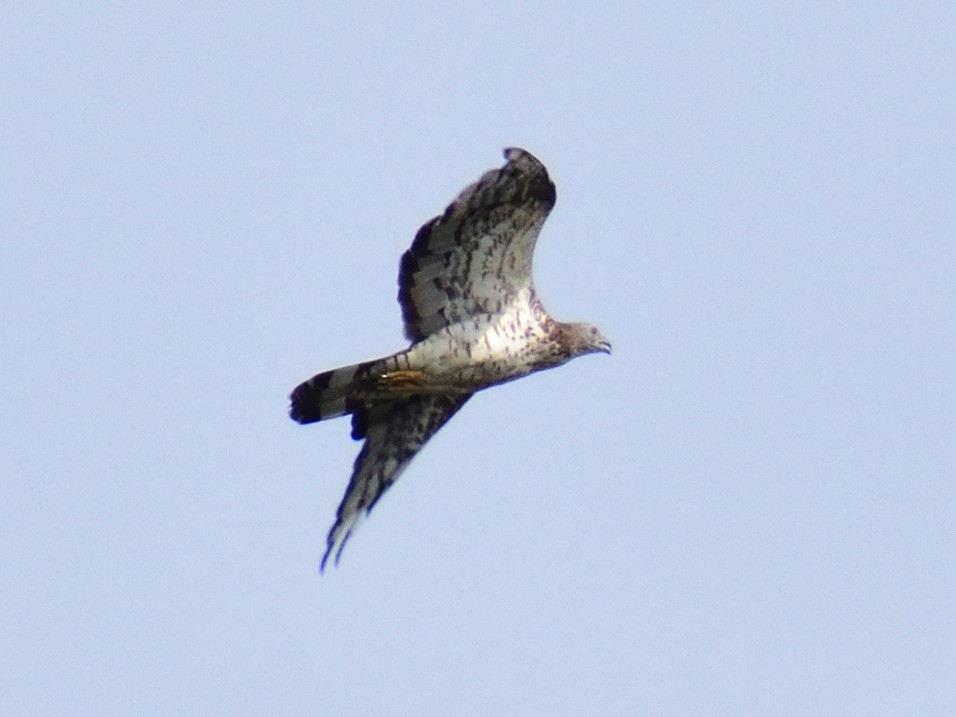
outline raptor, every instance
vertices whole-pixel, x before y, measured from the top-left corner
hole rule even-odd
[[[537,237],[556,199],[555,187],[542,163],[525,150],[514,148],[504,150],[505,164],[484,174],[478,181],[464,189],[443,213],[423,225],[400,261],[398,297],[409,347],[386,357],[320,373],[296,387],[291,394],[290,417],[302,425],[350,414],[352,438],[364,441],[329,535],[321,569],[333,554],[336,562],[355,527],[404,470],[417,452],[477,391],[561,365],[576,357],[597,352],[610,353],[610,343],[595,326],[585,323],[562,323],[548,316],[537,295],[532,278],[532,259]]]

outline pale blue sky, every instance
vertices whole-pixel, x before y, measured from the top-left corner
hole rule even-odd
[[[2,311],[0,542],[0,706],[4,714],[457,715],[932,715],[956,713],[956,287],[956,6],[951,3],[688,3],[674,1],[579,7],[549,3],[444,3],[323,9],[325,3],[235,4],[8,3],[0,13],[0,299]],[[428,446],[348,545],[340,568],[317,574],[325,538],[357,451],[344,420],[300,428],[285,416],[287,391],[311,373],[402,348],[395,282],[398,260],[417,229],[513,144],[544,160],[558,186],[558,205],[545,228],[535,263],[540,294],[554,316],[600,324],[616,350],[479,395]]]

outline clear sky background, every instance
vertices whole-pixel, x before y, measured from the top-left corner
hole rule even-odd
[[[0,13],[0,360],[0,706],[7,715],[491,715],[951,715],[956,713],[956,8],[954,3],[691,3],[673,1],[574,6],[549,3],[289,4],[6,3]],[[559,198],[537,249],[537,287],[553,316],[596,322],[614,342],[614,356],[592,356],[478,396],[431,442],[348,545],[339,568],[317,573],[324,542],[358,449],[344,420],[300,428],[286,417],[288,390],[313,373],[403,348],[395,284],[399,257],[419,227],[516,144],[548,164]]]

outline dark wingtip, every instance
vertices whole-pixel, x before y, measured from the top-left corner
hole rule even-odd
[[[512,165],[517,172],[531,176],[530,182],[527,186],[526,195],[553,205],[556,200],[556,188],[548,173],[547,169],[544,164],[528,151],[517,147],[509,147],[504,150],[504,156],[507,161],[507,166]]]
[[[352,534],[351,526],[339,540],[337,534],[337,528],[341,526],[338,518],[329,533],[327,540],[327,547],[320,563],[319,572],[323,574],[330,557],[333,557],[332,562],[335,567],[338,567],[345,546]]]
[[[503,156],[508,162],[519,161],[523,159],[527,159],[535,163],[540,165],[541,163],[535,156],[523,148],[517,147],[506,147],[503,151]]]

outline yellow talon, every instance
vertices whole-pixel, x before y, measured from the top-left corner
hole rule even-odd
[[[411,395],[419,392],[419,390],[424,384],[424,372],[413,370],[398,370],[382,374],[379,379],[382,387],[390,392],[398,394],[406,394]]]

